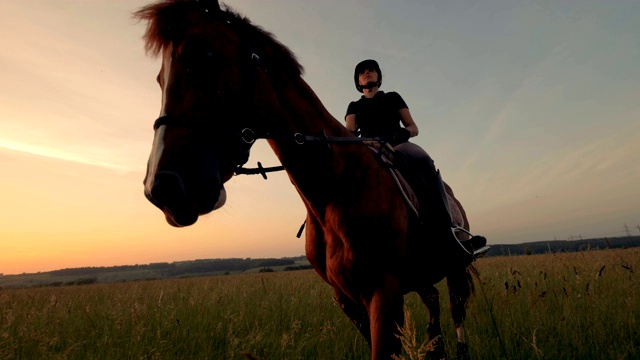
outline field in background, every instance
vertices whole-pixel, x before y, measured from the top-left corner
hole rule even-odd
[[[369,352],[365,343],[332,299],[333,291],[312,270],[301,271],[235,275],[185,279],[7,290],[0,291],[0,359],[129,359],[138,358],[161,359],[242,359],[245,352],[261,359],[369,359]],[[485,258],[475,263],[481,275],[476,281],[476,293],[469,304],[466,328],[472,358],[480,359],[640,359],[640,247],[623,250],[606,250],[571,253]],[[406,308],[416,326],[415,336],[419,344],[426,339],[427,313],[417,296],[412,294],[405,297]],[[442,293],[443,329],[448,353],[454,356],[455,332],[448,311],[446,289],[442,283],[437,286]],[[413,348],[402,354],[407,359],[415,356]]]

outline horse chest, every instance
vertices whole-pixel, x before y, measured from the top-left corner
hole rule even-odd
[[[386,273],[390,270],[387,265],[388,259],[386,256],[390,253],[373,246],[366,249],[355,249],[349,246],[353,244],[344,244],[339,246],[329,247],[327,249],[325,269],[327,281],[335,288],[355,299],[366,297],[372,293]]]

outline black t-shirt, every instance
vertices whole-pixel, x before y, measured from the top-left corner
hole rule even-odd
[[[363,96],[357,101],[351,102],[348,107],[345,117],[352,114],[356,114],[356,127],[360,129],[362,137],[385,137],[392,136],[400,127],[401,118],[399,110],[403,109],[408,107],[405,102],[399,94],[395,92],[386,93],[382,91],[378,91],[373,98],[367,98]]]

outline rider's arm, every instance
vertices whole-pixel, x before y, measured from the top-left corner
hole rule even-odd
[[[405,128],[409,131],[411,135],[409,136],[413,137],[417,136],[419,132],[419,130],[412,117],[408,108],[404,108],[399,110],[400,116],[401,116],[401,120]],[[355,115],[354,117],[354,122],[355,120]]]
[[[354,131],[357,129],[356,119],[356,115],[354,114],[349,114],[345,116],[346,125],[345,123],[345,125],[347,129],[353,132]]]

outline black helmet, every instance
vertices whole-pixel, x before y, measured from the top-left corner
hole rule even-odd
[[[369,59],[361,62],[356,65],[354,73],[354,82],[357,90],[362,93],[364,88],[359,83],[359,74],[365,69],[373,69],[377,72],[378,76],[378,80],[374,86],[379,88],[381,85],[382,77],[382,73],[378,64],[375,60]]]

